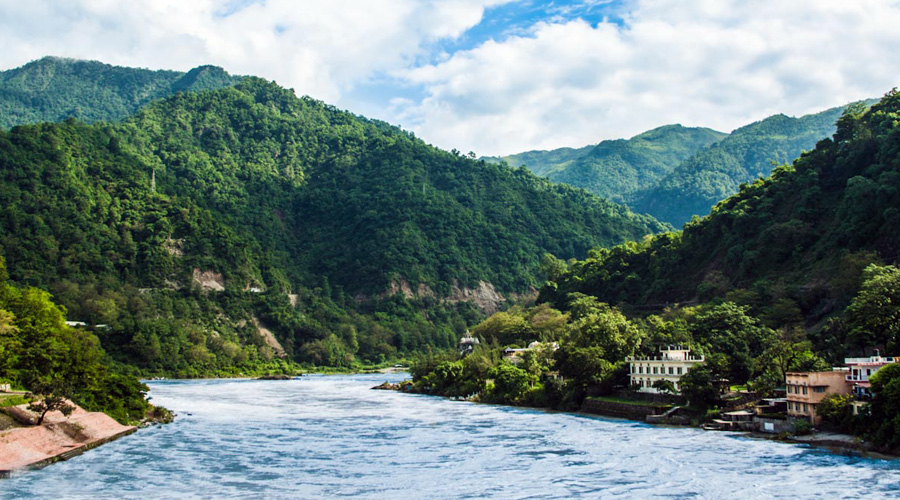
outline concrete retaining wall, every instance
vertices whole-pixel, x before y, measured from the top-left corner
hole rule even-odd
[[[642,421],[646,420],[647,415],[655,415],[663,412],[666,408],[660,408],[649,406],[634,405],[623,403],[603,401],[592,399],[586,399],[583,404],[581,410],[582,412],[594,414]]]

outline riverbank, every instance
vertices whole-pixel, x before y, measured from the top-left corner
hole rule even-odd
[[[696,419],[672,417],[662,419],[658,422],[651,421],[646,417],[662,414],[673,406],[669,404],[658,404],[636,401],[627,403],[616,398],[588,398],[577,411],[563,413],[594,415],[623,419],[670,427],[679,427],[696,428]],[[839,454],[855,454],[877,459],[899,459],[900,455],[888,453],[867,442],[850,435],[824,431],[815,431],[809,434],[788,436],[755,431],[742,433],[747,437],[793,444],[805,444],[812,447],[823,448]],[[418,394],[429,394],[416,392],[410,380],[397,383],[386,382],[371,388],[375,390],[387,390]],[[468,399],[468,401],[480,402],[476,399]],[[445,398],[455,400],[460,398]]]
[[[58,411],[49,412],[40,426],[32,424],[37,421],[37,414],[26,409],[27,405],[4,408],[4,412],[20,425],[0,431],[0,478],[8,477],[19,470],[41,468],[58,461],[69,459],[86,451],[134,432],[138,428],[120,424],[106,414],[99,412],[88,412],[77,406],[70,416],[66,417]]]

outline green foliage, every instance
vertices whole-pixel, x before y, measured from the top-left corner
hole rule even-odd
[[[870,406],[870,413],[866,423],[867,427],[866,437],[882,448],[895,451],[900,449],[900,364],[895,363],[883,367],[870,377],[871,390],[875,396]]]
[[[854,396],[842,394],[827,394],[816,407],[816,414],[822,418],[822,425],[844,432],[848,432],[852,433],[855,429],[855,422],[851,404]]]
[[[65,311],[52,302],[49,293],[33,288],[18,288],[6,283],[0,283],[0,347],[3,351],[0,377],[44,396],[43,400],[34,403],[34,408],[43,414],[56,409],[67,409],[65,398],[70,398],[90,411],[105,411],[121,422],[137,422],[143,418],[149,406],[144,396],[147,388],[134,377],[118,373],[106,357],[97,337],[83,330],[68,327],[64,322]],[[0,258],[0,270],[5,270],[4,261]]]
[[[678,165],[653,187],[641,193],[633,205],[638,212],[651,214],[658,218],[679,227],[689,221],[693,215],[705,216],[716,203],[740,191],[742,184],[753,182],[772,173],[773,166],[792,161],[835,131],[835,123],[846,107],[837,107],[815,114],[798,118],[776,115],[738,129],[720,141],[698,152]]]
[[[41,425],[45,417],[49,412],[58,411],[65,416],[69,416],[76,408],[68,400],[71,395],[71,390],[65,382],[58,380],[51,383],[35,383],[31,384],[33,392],[37,393],[40,399],[29,404],[27,408],[31,411],[37,412],[39,415],[36,425]]]
[[[862,284],[858,293],[852,300],[846,311],[846,319],[850,339],[862,346],[884,346],[889,353],[900,349],[900,270],[893,266],[881,266],[871,263],[862,273]]]
[[[794,435],[800,436],[809,434],[812,432],[813,428],[812,424],[808,420],[804,419],[795,419],[794,422]]]
[[[895,214],[900,214],[900,174],[898,121],[900,97],[893,91],[865,112],[844,116],[834,139],[826,139],[789,166],[777,167],[769,178],[744,185],[739,193],[719,203],[708,217],[689,222],[681,232],[661,234],[643,241],[590,252],[587,259],[569,264],[560,277],[542,289],[539,299],[564,310],[572,292],[593,296],[599,301],[619,305],[627,312],[651,312],[698,300],[719,301],[725,299],[745,309],[743,315],[760,319],[750,329],[821,325],[810,336],[813,350],[835,363],[844,356],[890,342],[895,335],[886,322],[880,326],[863,322],[889,317],[890,305],[879,313],[854,315],[848,311],[847,323],[836,318],[849,303],[860,280],[859,271],[875,260],[892,259],[900,253],[900,235]],[[875,278],[851,311],[890,295],[891,272],[884,271]],[[758,356],[759,334],[752,333],[758,338],[738,347],[737,355]],[[746,378],[746,374],[732,373],[736,378]]]
[[[123,124],[90,126],[74,121],[18,127],[0,135],[0,204],[6,208],[0,223],[0,246],[14,281],[51,290],[74,320],[107,327],[95,331],[113,357],[146,373],[186,376],[251,373],[280,357],[280,350],[257,334],[257,323],[275,334],[287,361],[347,368],[357,362],[379,362],[430,347],[451,348],[467,325],[477,323],[481,314],[469,304],[445,299],[474,291],[525,292],[533,287],[541,256],[549,252],[564,258],[583,257],[592,246],[612,244],[662,230],[663,224],[575,189],[554,185],[521,169],[512,169],[437,150],[396,127],[358,117],[258,79],[246,78],[233,87],[198,93],[180,93],[144,107]],[[553,329],[559,318],[546,317],[528,327],[538,335]]]
[[[225,87],[237,83],[242,78],[228,75],[223,69],[212,66],[201,66],[186,73],[117,67],[94,61],[84,61],[51,57],[46,57],[15,69],[0,72],[0,128],[7,129],[13,126],[74,118],[89,122],[121,120],[132,114],[140,107],[148,102],[180,92],[207,90]]]
[[[708,408],[719,402],[719,394],[714,381],[713,373],[706,366],[699,366],[691,369],[680,379],[681,392],[687,399],[691,406],[699,408]]]

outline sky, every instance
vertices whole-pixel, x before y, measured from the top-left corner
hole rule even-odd
[[[352,112],[397,124],[438,147],[485,155],[510,154],[527,150],[585,146],[607,139],[626,138],[667,123],[710,127],[724,132],[777,113],[796,116],[884,94],[900,82],[900,0],[582,0],[542,2],[527,0],[148,0],[137,2],[110,0],[0,0],[0,69],[10,69],[48,55],[100,61],[114,65],[186,71],[202,64],[220,65],[232,74],[260,76]]]

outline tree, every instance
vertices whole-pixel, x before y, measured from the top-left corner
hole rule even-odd
[[[709,369],[704,366],[699,366],[690,369],[680,380],[682,393],[688,400],[690,405],[699,408],[708,408],[717,402],[719,398],[718,391],[715,387],[712,374]]]
[[[723,373],[734,385],[746,382],[753,373],[753,358],[761,354],[771,331],[758,325],[758,321],[748,314],[749,307],[737,305],[731,302],[722,303],[704,308],[698,315],[692,328],[695,339],[708,345],[708,352],[723,354],[727,359],[727,372]]]
[[[668,380],[661,379],[656,381],[652,384],[653,389],[654,387],[659,392],[665,394],[674,394],[677,392],[675,387],[673,383]]]
[[[850,430],[852,426],[852,421],[853,415],[851,403],[853,400],[853,396],[846,394],[836,394],[832,393],[826,395],[816,407],[816,414],[822,418],[824,424],[843,431]]]
[[[862,286],[847,308],[845,315],[850,331],[850,337],[854,339],[859,347],[863,349],[878,345],[884,346],[889,350],[900,347],[900,269],[892,265],[884,266],[871,264],[864,269]]]
[[[890,450],[900,449],[900,364],[891,364],[881,368],[869,379],[874,397],[870,407],[869,430],[866,436],[876,444]]]
[[[68,397],[71,391],[66,385],[56,381],[48,383],[41,383],[33,384],[33,388],[42,396],[41,400],[30,403],[27,408],[40,414],[38,419],[35,425],[41,425],[46,415],[52,411],[59,411],[67,417],[75,410],[75,406],[70,403]]]

